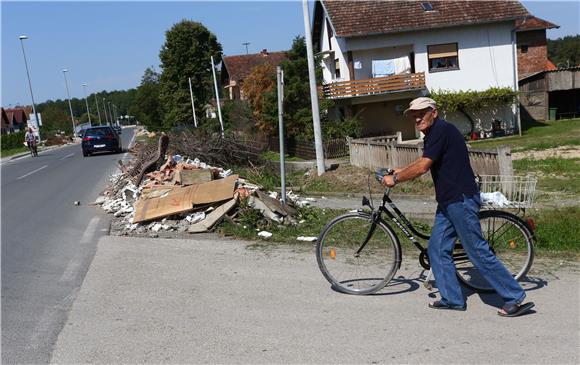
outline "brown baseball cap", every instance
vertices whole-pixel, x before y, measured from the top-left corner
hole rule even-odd
[[[408,108],[402,113],[406,116],[409,111],[416,110],[422,110],[427,108],[436,109],[436,103],[433,99],[426,97],[420,97],[411,101]]]

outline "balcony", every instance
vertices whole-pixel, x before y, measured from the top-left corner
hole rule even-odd
[[[335,82],[324,85],[321,88],[322,95],[326,98],[331,99],[351,98],[356,97],[375,95],[416,90],[420,90],[425,88],[425,75],[422,71],[421,73],[405,74],[388,76],[369,79]]]

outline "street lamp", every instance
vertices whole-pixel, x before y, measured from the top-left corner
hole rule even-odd
[[[62,71],[64,76],[66,89],[68,98],[69,110],[70,110],[72,126],[72,132],[74,138],[75,131],[74,116],[70,99],[70,96],[66,74],[68,71],[67,69],[63,69]]]
[[[109,120],[108,116],[107,109],[106,99],[104,98],[102,98],[103,102],[103,107],[106,120],[107,125],[109,125]]]
[[[38,128],[39,138],[40,140],[40,121],[38,117],[38,115],[35,108],[35,104],[33,94],[29,72],[26,58],[25,51],[23,44],[23,40],[27,39],[29,38],[25,35],[20,35],[19,38],[21,45],[24,58],[25,66],[26,69],[29,86],[32,102],[32,106]]]
[[[90,111],[86,94],[86,88],[87,84],[85,83],[82,84],[83,87],[85,99],[87,111],[88,119],[90,125],[92,128],[92,124],[90,115]]]
[[[99,108],[98,103],[97,93],[94,94],[94,95],[96,106],[97,111],[99,120],[99,125],[102,125],[101,117]]]

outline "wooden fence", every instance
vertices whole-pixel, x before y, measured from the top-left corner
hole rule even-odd
[[[316,159],[315,141],[301,140],[290,138],[285,141],[285,153],[289,155],[305,159]],[[324,141],[323,144],[324,155],[325,159],[330,159],[348,156],[349,152],[348,143],[346,139],[340,138],[342,139],[333,139]],[[279,139],[273,137],[268,140],[268,149],[275,152],[279,152]]]
[[[372,170],[388,167],[401,167],[410,163],[422,155],[423,149],[422,144],[414,145],[397,143],[396,135],[363,139],[353,139],[349,140],[350,163],[355,166],[368,168]],[[470,162],[475,174],[484,175],[504,175],[513,176],[510,148],[503,146],[494,151],[472,150],[469,151]]]

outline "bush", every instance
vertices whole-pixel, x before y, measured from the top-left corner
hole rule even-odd
[[[3,135],[2,134],[0,138],[1,150],[7,150],[16,148],[23,147],[25,132],[26,131],[20,131],[15,133]]]

